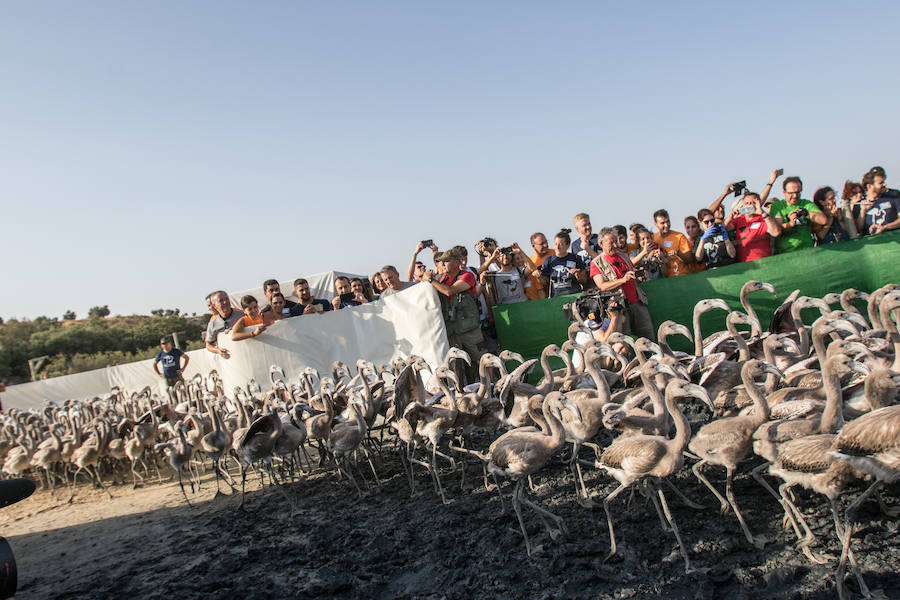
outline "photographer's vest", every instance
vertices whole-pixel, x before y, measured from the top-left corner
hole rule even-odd
[[[480,327],[480,317],[477,303],[467,289],[460,292],[452,294],[445,299],[442,294],[441,305],[448,336],[456,335],[468,332]],[[445,285],[452,287],[463,272],[462,270],[451,280],[445,281]]]
[[[611,281],[619,279],[612,267],[601,252],[592,261],[598,268],[604,281]],[[621,287],[616,292],[616,300],[623,306],[627,306],[625,294]],[[636,284],[635,287],[640,301],[645,305],[648,303],[647,298],[640,286]],[[621,252],[616,254],[623,259],[630,270],[634,269],[633,265],[629,257]]]

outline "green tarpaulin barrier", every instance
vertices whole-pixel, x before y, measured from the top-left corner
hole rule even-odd
[[[869,292],[888,283],[900,282],[900,230],[871,237],[799,251],[685,276],[642,283],[641,287],[648,296],[650,313],[655,327],[666,320],[673,320],[691,327],[694,304],[703,299],[715,297],[725,299],[734,310],[741,310],[739,295],[742,285],[749,280],[770,282],[776,289],[777,299],[765,292],[754,293],[749,297],[765,328],[776,309],[791,292],[798,288],[802,295],[821,297],[830,292],[839,292],[850,287]],[[493,310],[500,347],[521,353],[525,358],[537,357],[546,344],[564,342],[569,323],[563,315],[562,305],[578,297],[572,296],[495,306]],[[701,322],[705,334],[724,327],[725,312],[712,310]],[[672,347],[688,351],[693,348],[683,337],[672,338]],[[817,311],[803,312],[807,324],[818,315]]]

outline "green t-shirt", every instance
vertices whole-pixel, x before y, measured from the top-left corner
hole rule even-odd
[[[808,217],[804,223],[787,231],[783,230],[780,236],[774,238],[774,246],[776,254],[784,253],[815,246],[815,242]],[[821,212],[813,202],[801,198],[796,205],[790,205],[784,200],[779,200],[772,202],[768,210],[771,216],[781,218],[782,223],[787,225],[790,221],[789,214],[800,208],[804,208],[810,213]]]

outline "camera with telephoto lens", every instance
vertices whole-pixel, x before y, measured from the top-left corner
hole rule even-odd
[[[733,184],[733,193],[736,198],[741,195],[743,191],[747,188],[746,182],[745,180],[737,182]]]
[[[563,313],[570,322],[577,322],[590,319],[599,323],[603,321],[608,311],[622,310],[616,299],[618,294],[615,292],[603,292],[597,289],[593,289],[585,292],[575,300],[562,306]]]
[[[643,268],[635,268],[634,271],[636,280],[637,279],[641,279],[645,278],[646,274],[646,270]]]

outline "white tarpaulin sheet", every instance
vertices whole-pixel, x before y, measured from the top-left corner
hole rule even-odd
[[[352,367],[359,358],[383,365],[394,358],[417,354],[434,366],[442,362],[449,348],[437,294],[431,285],[415,285],[406,290],[374,303],[327,313],[301,316],[277,322],[256,338],[233,342],[228,334],[219,334],[219,345],[230,349],[231,357],[227,361],[203,349],[189,352],[191,360],[184,374],[187,379],[198,372],[205,374],[214,368],[221,374],[227,394],[236,386],[244,386],[252,378],[265,387],[269,379],[269,366],[281,366],[290,380],[295,378],[308,365],[324,374],[330,373],[332,361],[340,360]],[[139,390],[148,385],[160,391],[164,391],[164,383],[154,372],[151,359],[83,373],[12,386],[1,396],[4,408],[40,408],[45,401],[61,402],[65,400],[91,397],[108,393],[111,386],[116,385],[130,392]]]

